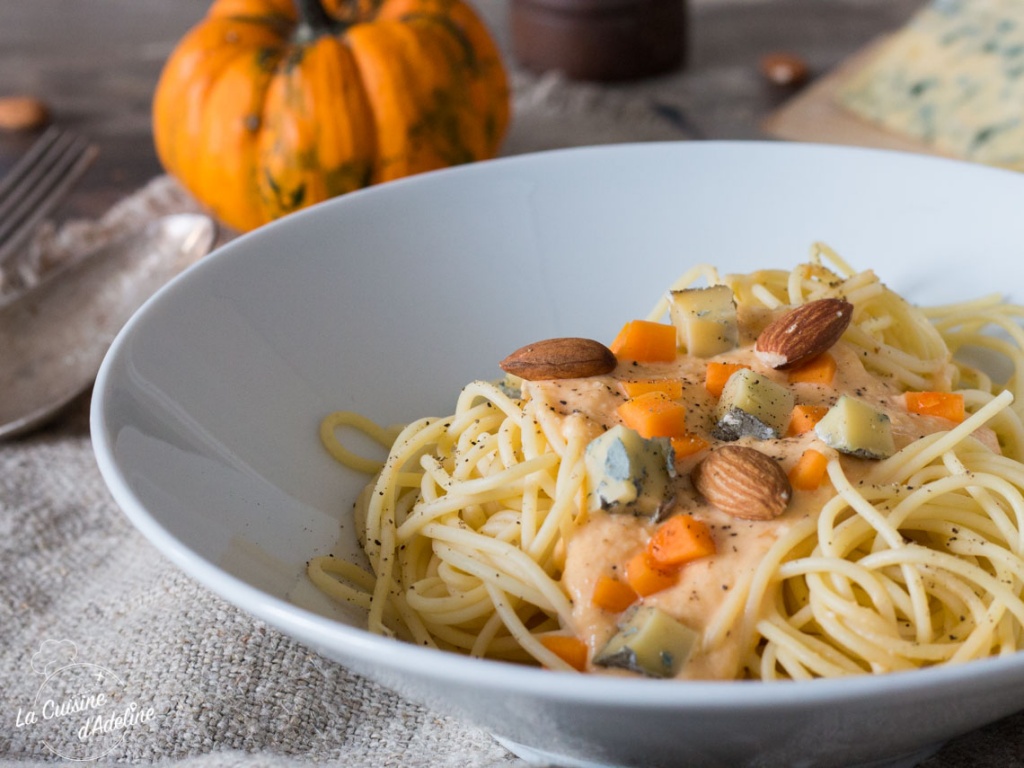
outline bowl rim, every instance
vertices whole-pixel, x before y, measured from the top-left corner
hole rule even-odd
[[[174,536],[149,512],[131,487],[117,461],[107,405],[119,363],[130,340],[151,309],[216,263],[236,257],[267,227],[298,227],[309,217],[323,216],[323,211],[379,194],[392,194],[395,188],[434,184],[435,177],[496,172],[492,169],[539,162],[558,162],[561,157],[588,153],[602,156],[665,151],[829,154],[888,158],[893,162],[932,167],[944,163],[962,173],[1020,178],[1018,173],[951,158],[920,155],[894,150],[810,143],[746,140],[644,142],[562,148],[498,158],[421,174],[362,189],[306,208],[228,242],[161,288],[138,310],[115,337],[96,378],[90,412],[91,441],[100,473],[119,507],[143,536],[176,566],[225,600],[288,634],[323,647],[342,647],[344,654],[363,663],[380,664],[406,674],[472,687],[500,689],[504,693],[537,695],[572,702],[612,701],[632,707],[739,711],[766,707],[811,706],[829,703],[875,700],[881,695],[920,696],[939,688],[963,690],[995,680],[1024,682],[1024,652],[950,665],[882,674],[868,674],[839,678],[769,682],[749,680],[666,680],[558,672],[506,662],[473,658],[455,653],[418,646],[347,625],[268,594],[218,567]]]

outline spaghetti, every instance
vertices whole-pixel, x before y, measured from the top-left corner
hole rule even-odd
[[[873,461],[827,449],[827,482],[817,492],[796,492],[785,514],[772,521],[735,521],[695,494],[686,476],[699,457],[677,460],[676,510],[707,522],[719,546],[717,554],[685,567],[679,582],[638,602],[659,607],[695,631],[697,639],[689,660],[675,676],[693,678],[799,679],[897,671],[1015,652],[1024,647],[1024,427],[1016,407],[1024,380],[1024,309],[991,297],[954,305],[918,309],[889,289],[870,271],[856,272],[825,245],[816,244],[807,263],[792,269],[723,276],[707,265],[692,269],[671,288],[725,284],[732,290],[742,325],[756,328],[785,309],[822,298],[840,297],[854,305],[853,319],[834,351],[843,373],[837,386],[868,396],[893,419],[900,449],[891,457]],[[325,446],[341,463],[374,476],[355,505],[356,524],[371,571],[333,557],[315,557],[307,570],[314,584],[336,599],[366,609],[370,630],[419,644],[484,657],[595,671],[595,656],[621,622],[621,616],[590,601],[599,578],[620,572],[624,560],[653,536],[658,520],[588,508],[587,496],[594,488],[584,460],[587,445],[615,422],[613,387],[638,367],[620,365],[611,375],[567,382],[472,383],[463,390],[450,417],[421,419],[399,430],[384,429],[353,413],[331,414],[320,431]],[[960,392],[968,413],[961,423],[906,414],[902,392]],[[820,442],[813,433],[761,441],[787,470],[801,451]],[[382,464],[344,448],[338,432],[352,428],[370,436],[389,452]],[[694,372],[707,361],[684,360],[673,368],[694,392],[691,413],[709,405]],[[965,361],[973,349],[999,357],[1009,374],[1004,385]],[[828,405],[844,392],[823,386],[803,387],[800,398]],[[582,664],[551,638],[573,638],[586,649]],[[717,357],[750,365],[751,349],[744,347]],[[665,376],[671,365],[639,367],[642,375]],[[656,305],[647,320],[661,320],[669,307],[667,298]]]

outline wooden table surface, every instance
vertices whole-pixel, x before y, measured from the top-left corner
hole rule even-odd
[[[0,0],[0,96],[27,94],[41,98],[52,110],[54,122],[90,137],[101,146],[100,157],[57,218],[97,215],[162,171],[152,147],[150,105],[160,68],[179,38],[204,15],[210,0]],[[684,121],[688,132],[704,138],[762,138],[760,121],[793,93],[769,85],[757,70],[760,55],[781,49],[802,55],[818,75],[826,72],[881,33],[897,27],[921,2],[915,0],[691,0],[689,36],[691,56],[685,71],[670,76],[680,98],[669,105],[670,115]],[[507,30],[507,0],[478,0],[477,4],[514,68]],[[0,172],[6,170],[31,142],[35,134],[0,132]],[[664,93],[664,79],[609,86],[612,91],[640,92],[655,85]]]
[[[64,212],[93,217],[161,171],[151,140],[150,103],[159,72],[178,38],[205,13],[208,2],[199,0],[29,0],[0,0],[0,96],[29,95],[41,98],[52,111],[53,123],[79,132],[99,143],[101,153]],[[0,133],[0,169],[6,169],[31,142],[32,133]]]

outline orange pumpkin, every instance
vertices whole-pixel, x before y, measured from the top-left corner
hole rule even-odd
[[[510,118],[507,77],[494,41],[474,11],[460,0],[327,0],[215,0],[206,17],[182,39],[163,69],[154,98],[153,123],[156,150],[164,168],[229,226],[245,231],[303,207],[374,183],[495,156]]]

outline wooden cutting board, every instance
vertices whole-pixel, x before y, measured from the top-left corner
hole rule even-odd
[[[875,55],[888,39],[887,35],[873,42],[829,73],[815,80],[766,119],[761,127],[767,135],[784,140],[858,146],[906,151],[939,156],[947,156],[915,140],[888,132],[860,118],[839,106],[835,97],[840,88]]]

